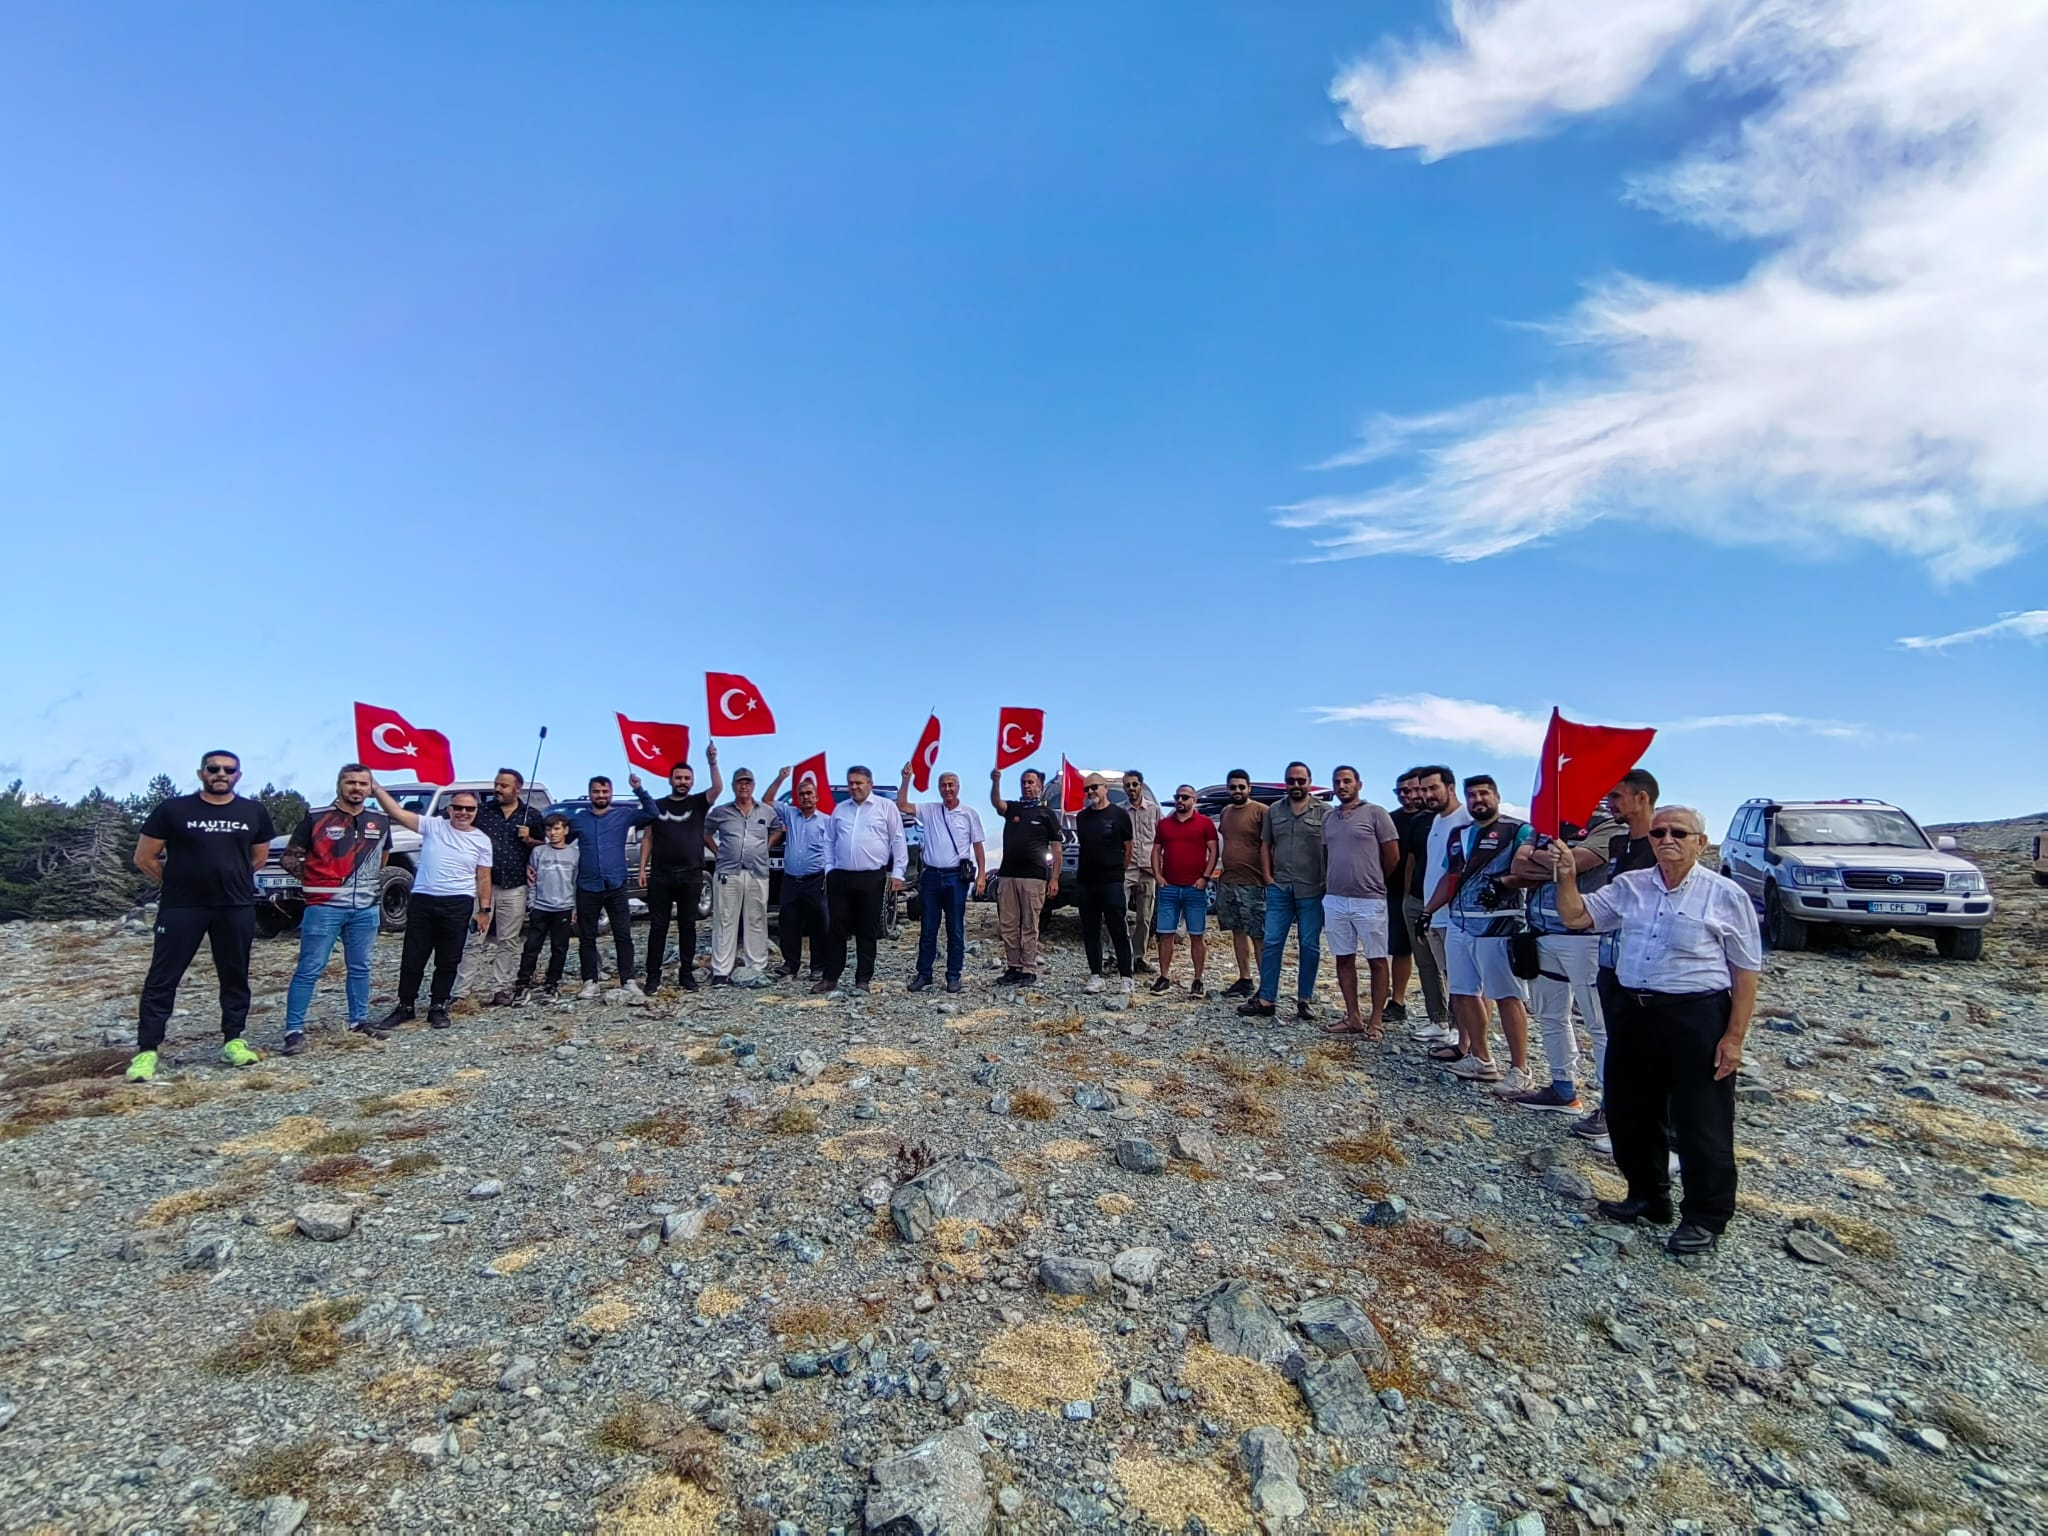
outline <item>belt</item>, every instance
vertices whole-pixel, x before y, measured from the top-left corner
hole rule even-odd
[[[1620,986],[1617,979],[1617,987],[1620,992],[1641,1007],[1688,1003],[1700,1000],[1731,996],[1731,988],[1721,988],[1690,992],[1671,992]]]

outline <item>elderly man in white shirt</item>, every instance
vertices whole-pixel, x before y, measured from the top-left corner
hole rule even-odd
[[[1666,1116],[1680,1161],[1684,1197],[1666,1250],[1680,1256],[1711,1253],[1735,1210],[1734,1085],[1756,1000],[1763,959],[1758,921],[1748,897],[1737,884],[1697,865],[1707,843],[1703,819],[1690,807],[1664,805],[1654,813],[1648,834],[1657,866],[1620,875],[1598,890],[1582,895],[1571,849],[1553,843],[1558,914],[1573,931],[1619,932],[1622,940],[1615,982],[1602,993],[1607,1025],[1606,1109],[1616,1165],[1629,1184],[1625,1201],[1598,1203],[1601,1215],[1616,1222],[1671,1222]]]
[[[846,963],[849,936],[854,940],[857,956],[853,990],[866,994],[873,977],[886,893],[901,891],[908,856],[901,811],[895,803],[874,795],[871,770],[858,764],[847,770],[849,797],[837,803],[832,813],[830,867],[826,880],[830,928],[822,984],[830,994],[838,994]]]
[[[945,925],[947,941],[945,988],[948,993],[960,993],[965,951],[964,914],[970,889],[978,896],[986,889],[985,829],[975,809],[961,802],[959,776],[948,771],[938,777],[939,799],[921,802],[911,801],[913,764],[905,764],[899,784],[897,805],[906,817],[916,815],[922,828],[922,861],[920,879],[921,930],[915,970],[907,990],[919,993],[934,984],[940,925]]]

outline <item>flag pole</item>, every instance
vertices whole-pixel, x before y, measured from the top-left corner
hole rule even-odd
[[[539,728],[539,735],[532,772],[528,780],[529,786],[537,779],[538,765],[548,732],[547,727],[544,725]]]

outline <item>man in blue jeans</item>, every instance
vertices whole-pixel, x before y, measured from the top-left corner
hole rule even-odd
[[[1306,764],[1295,761],[1285,771],[1286,797],[1269,808],[1262,827],[1261,862],[1267,886],[1259,993],[1239,1006],[1238,1014],[1248,1017],[1272,1017],[1276,1014],[1282,958],[1290,928],[1298,928],[1297,1020],[1313,1020],[1312,996],[1319,966],[1326,874],[1322,829],[1328,806],[1310,794],[1311,774]]]
[[[390,819],[380,808],[367,804],[371,786],[370,771],[354,762],[339,770],[336,798],[328,809],[302,820],[291,834],[282,862],[300,879],[305,902],[298,963],[288,991],[283,1053],[294,1056],[304,1049],[304,1026],[309,1004],[338,939],[344,948],[348,1027],[356,1032],[380,1034],[369,1021],[371,955],[379,929],[384,862],[390,839]]]
[[[964,917],[969,891],[978,896],[986,889],[985,833],[976,809],[961,803],[958,775],[949,772],[939,775],[939,801],[919,804],[912,799],[912,764],[905,764],[899,782],[898,805],[906,815],[917,815],[922,831],[920,886],[921,927],[915,973],[907,991],[922,991],[933,984],[942,915],[947,937],[946,992],[959,993],[965,953]]]

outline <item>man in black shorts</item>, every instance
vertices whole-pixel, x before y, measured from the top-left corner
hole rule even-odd
[[[274,827],[266,806],[234,792],[241,773],[238,755],[224,750],[206,752],[199,767],[200,792],[166,799],[152,811],[141,827],[133,862],[160,890],[152,959],[142,991],[138,1025],[138,1052],[125,1073],[129,1081],[145,1082],[153,1079],[180,982],[203,942],[209,943],[218,978],[224,1063],[246,1067],[261,1058],[241,1040],[250,1004],[249,965],[254,936],[255,870],[267,862]]]

